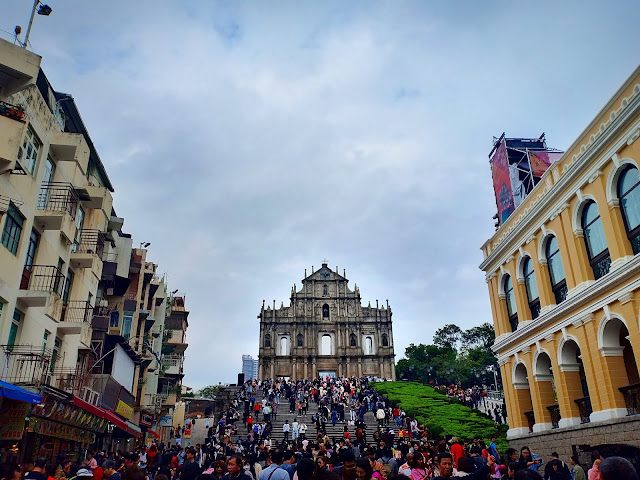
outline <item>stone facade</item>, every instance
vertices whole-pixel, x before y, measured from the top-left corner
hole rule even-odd
[[[519,451],[523,446],[527,446],[546,462],[554,451],[558,453],[561,460],[568,462],[571,455],[578,455],[583,465],[589,465],[590,452],[595,449],[606,456],[614,454],[624,456],[638,467],[640,450],[640,418],[636,416],[630,416],[597,423],[590,423],[569,427],[534,433],[510,439],[509,445]]]
[[[305,276],[299,291],[294,284],[291,291],[290,305],[286,307],[282,304],[280,308],[266,306],[264,300],[259,316],[260,322],[259,379],[286,377],[293,379],[315,378],[321,375],[350,376],[368,375],[395,380],[395,360],[392,330],[392,313],[388,303],[380,307],[377,300],[375,307],[361,305],[360,292],[356,284],[353,290],[349,289],[347,279],[323,263],[321,269]]]

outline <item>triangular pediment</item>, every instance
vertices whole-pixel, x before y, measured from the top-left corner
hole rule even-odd
[[[321,268],[305,278],[302,281],[303,284],[308,281],[314,280],[317,281],[344,281],[348,282],[348,279],[340,275],[336,272],[330,269],[326,264],[322,264]]]

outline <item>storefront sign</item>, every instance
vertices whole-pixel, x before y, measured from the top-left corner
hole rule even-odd
[[[159,416],[158,421],[158,426],[161,427],[172,427],[173,425],[173,419],[172,415],[165,415],[163,416]]]
[[[115,412],[116,413],[122,416],[127,419],[131,419],[131,418],[133,414],[133,408],[125,403],[121,400],[119,400]]]
[[[149,414],[144,414],[144,413],[140,415],[140,420],[139,425],[144,426],[151,427],[151,426],[153,422],[153,416]]]
[[[93,430],[91,431],[102,433],[106,426],[107,421],[73,404],[46,394],[43,398],[44,405],[34,407],[32,415],[40,417],[44,419],[51,420],[82,429]]]
[[[30,404],[14,400],[3,398],[0,410],[0,440],[17,440],[22,439],[26,415]]]
[[[52,437],[65,439],[85,443],[94,443],[95,439],[95,434],[86,430],[66,425],[53,421],[38,418],[33,420],[34,426],[29,430],[38,434]]]

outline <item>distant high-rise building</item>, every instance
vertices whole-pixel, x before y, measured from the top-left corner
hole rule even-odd
[[[242,372],[245,378],[245,381],[258,379],[258,359],[253,359],[252,355],[242,355]]]

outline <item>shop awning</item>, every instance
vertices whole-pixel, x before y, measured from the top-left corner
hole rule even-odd
[[[113,413],[107,410],[104,410],[104,418],[113,424],[117,427],[126,432],[128,432],[128,428],[127,425],[124,420],[119,417]]]
[[[105,410],[91,404],[79,398],[74,396],[73,403],[77,406],[101,418],[105,418]]]
[[[137,438],[141,436],[142,432],[139,426],[132,423],[128,421],[126,421],[127,428],[127,432]]]
[[[23,402],[34,404],[42,404],[42,396],[7,382],[0,380],[0,397],[7,398]]]
[[[153,438],[160,438],[160,435],[154,431],[148,428],[147,433],[153,436]]]

